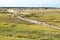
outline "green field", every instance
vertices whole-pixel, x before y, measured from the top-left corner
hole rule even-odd
[[[15,17],[13,17],[12,19],[11,14],[5,14],[1,13],[0,16],[0,40],[60,40],[60,30],[58,30],[51,28],[47,26],[34,24],[32,23],[30,23],[26,21],[24,21]],[[25,16],[26,18],[35,19],[33,20],[43,21],[47,23],[50,23],[51,25],[55,25],[59,27],[60,27],[60,22],[59,24],[60,18],[60,13],[59,15],[60,12],[54,12],[56,13],[58,14],[53,14],[55,13],[53,12],[50,13],[54,13],[52,14],[49,13],[51,12],[45,12],[50,14],[43,14],[45,13],[43,12],[42,11],[41,15],[37,16],[36,16],[34,13],[32,17],[31,15],[28,17],[26,17],[26,14]],[[38,15],[38,14],[37,13],[37,15]]]
[[[37,20],[43,22],[45,22],[51,25],[53,25],[59,27],[60,27],[60,11],[55,11],[51,10],[53,11],[49,11],[37,12],[32,12],[32,14],[23,16],[30,19]]]

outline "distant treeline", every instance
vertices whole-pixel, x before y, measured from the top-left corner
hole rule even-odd
[[[1,8],[8,8],[6,9],[12,8],[23,9],[60,9],[60,8],[54,7],[0,7]]]

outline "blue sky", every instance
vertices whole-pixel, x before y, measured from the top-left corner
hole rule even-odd
[[[60,0],[0,0],[0,7],[60,7]]]

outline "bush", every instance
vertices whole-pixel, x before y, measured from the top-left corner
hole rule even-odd
[[[16,25],[11,25],[11,27],[16,27]]]

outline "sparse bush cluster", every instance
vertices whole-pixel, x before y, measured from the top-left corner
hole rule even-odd
[[[27,38],[29,40],[29,39],[40,40],[60,40],[60,30],[56,30],[52,28],[50,30],[50,28],[43,25],[35,25],[37,24],[32,25],[34,24],[23,20],[21,20],[17,18],[14,18],[17,17],[17,15],[15,15],[16,16],[12,18],[13,17],[9,16],[8,12],[1,12],[0,15],[0,36],[8,37],[9,35],[9,37],[22,38]],[[60,24],[60,11],[47,11],[49,10],[45,11],[44,10],[42,11],[39,10],[39,12],[31,12],[31,14],[18,14],[18,16],[19,16],[24,17],[22,18],[27,17],[31,19],[42,21],[48,23],[50,25],[55,25],[55,27],[57,23],[57,25]],[[47,8],[46,7],[46,9],[47,9]],[[23,11],[22,10],[22,12],[23,12]],[[27,11],[27,13],[28,13],[28,12]],[[29,11],[29,13],[30,13],[30,12]],[[6,14],[6,15],[5,16],[5,14]],[[60,25],[59,26],[60,28]],[[56,35],[56,33],[57,33],[57,34]]]
[[[12,26],[11,24],[11,27],[15,27],[17,26],[13,24]]]

